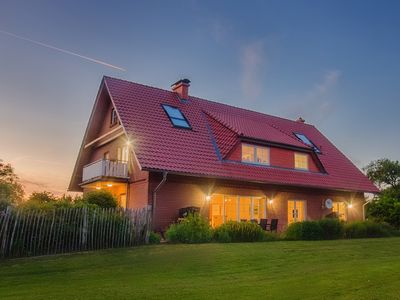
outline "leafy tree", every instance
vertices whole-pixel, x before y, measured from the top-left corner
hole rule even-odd
[[[369,179],[378,185],[382,188],[391,187],[396,189],[400,187],[400,161],[392,161],[388,159],[378,159],[380,160],[373,161],[364,168]]]
[[[14,170],[10,164],[7,164],[0,160],[0,208],[12,204],[16,204],[20,203],[23,199],[24,195],[24,191],[22,186],[19,182],[19,177],[15,174]]]
[[[54,202],[58,200],[56,196],[50,192],[44,191],[42,192],[34,192],[29,196],[28,201],[29,202],[36,202],[40,204],[49,203],[50,203]]]
[[[392,161],[388,159],[379,159],[368,164],[364,169],[371,181],[372,181],[381,187],[381,193],[376,195],[371,203],[369,203],[367,213],[369,217],[378,221],[386,222],[400,229],[400,165],[399,161]]]

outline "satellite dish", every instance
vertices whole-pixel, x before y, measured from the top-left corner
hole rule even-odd
[[[325,207],[329,209],[332,209],[333,205],[333,201],[332,200],[328,198],[328,199],[325,200]]]

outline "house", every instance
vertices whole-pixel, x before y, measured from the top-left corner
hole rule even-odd
[[[365,193],[375,193],[379,191],[361,171],[322,134],[317,129],[300,118],[294,121],[195,97],[189,93],[190,81],[186,79],[176,82],[170,91],[109,77],[103,77],[73,172],[69,190],[85,192],[98,189],[110,190],[116,197],[120,206],[130,208],[151,207],[153,212],[153,228],[161,231],[178,218],[179,209],[193,206],[200,209],[200,213],[209,219],[211,225],[215,227],[229,220],[245,220],[278,219],[279,230],[296,221],[318,219],[333,213],[345,220],[361,220]]]

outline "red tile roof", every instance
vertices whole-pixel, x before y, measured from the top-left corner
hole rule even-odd
[[[361,171],[326,138],[314,126],[194,97],[185,102],[181,101],[173,92],[105,76],[104,81],[106,86],[128,136],[133,140],[134,151],[142,168],[148,170],[162,170],[185,174],[215,177],[272,184],[304,186],[329,189],[368,192],[377,192],[378,190]],[[293,132],[304,133],[322,152],[316,154],[327,173],[317,173],[271,167],[244,164],[223,159],[236,143],[240,136],[301,148],[310,151],[310,147],[302,143],[294,136]],[[162,107],[161,104],[168,104],[179,108],[192,126],[192,130],[174,128]]]

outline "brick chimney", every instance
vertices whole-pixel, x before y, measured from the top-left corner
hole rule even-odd
[[[188,100],[189,93],[190,81],[189,79],[182,79],[178,81],[171,85],[172,89],[172,91],[177,93],[180,99],[187,100]]]
[[[301,117],[300,117],[295,121],[301,123],[305,123],[305,120]]]

